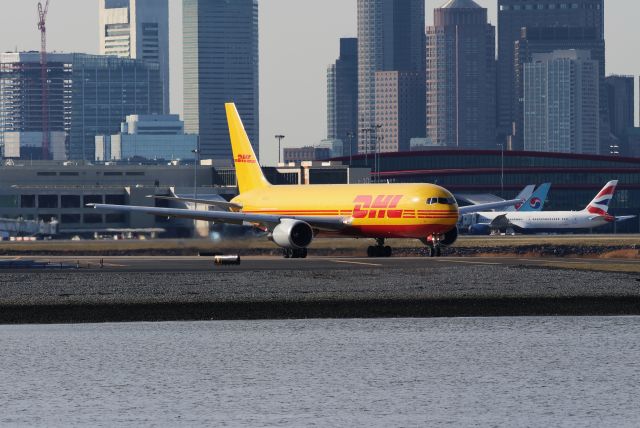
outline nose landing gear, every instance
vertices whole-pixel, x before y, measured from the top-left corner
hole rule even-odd
[[[426,251],[427,253],[425,254],[429,257],[440,257],[442,254],[441,246],[427,246]]]
[[[375,258],[386,257],[391,257],[392,253],[392,248],[389,246],[385,246],[384,243],[385,242],[384,238],[376,238],[376,246],[369,246],[367,250],[367,256],[372,258],[377,257]]]
[[[425,249],[426,253],[425,255],[429,257],[441,257],[442,253],[442,248],[443,246],[441,241],[445,237],[442,235],[434,234],[422,240],[426,247]]]

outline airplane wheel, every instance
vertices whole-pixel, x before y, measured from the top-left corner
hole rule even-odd
[[[435,248],[430,246],[429,248],[428,246],[428,253],[429,257],[434,257],[436,256],[436,252]]]
[[[441,257],[442,253],[442,251],[441,247],[437,246],[436,248],[435,246],[435,256],[437,257]]]
[[[375,248],[374,246],[369,246],[367,250],[367,256],[371,258],[376,257],[376,253]]]
[[[392,248],[389,246],[385,246],[383,250],[383,253],[384,257],[391,257],[392,253]]]
[[[306,258],[308,253],[307,248],[302,248],[304,249],[285,249],[285,258],[296,258],[294,259],[302,258]]]

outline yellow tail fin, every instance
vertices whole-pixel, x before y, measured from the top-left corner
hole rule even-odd
[[[268,187],[270,184],[264,176],[256,157],[234,103],[226,103],[225,106],[234,161],[239,192],[242,193],[260,188]]]

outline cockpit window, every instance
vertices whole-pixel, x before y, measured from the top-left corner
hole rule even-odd
[[[427,205],[443,204],[446,205],[455,205],[456,203],[455,199],[453,198],[447,198],[439,197],[441,198],[433,197],[427,199]]]

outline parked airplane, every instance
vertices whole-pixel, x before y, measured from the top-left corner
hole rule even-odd
[[[217,211],[102,204],[91,204],[95,209],[129,213],[140,212],[158,216],[186,218],[223,223],[252,225],[268,232],[272,241],[283,249],[285,257],[304,258],[307,254],[307,248],[316,236],[375,238],[377,245],[368,248],[368,257],[390,257],[392,249],[385,245],[385,238],[407,238],[420,239],[427,247],[431,256],[440,256],[441,247],[452,245],[459,235],[456,225],[459,213],[472,212],[502,208],[522,201],[516,200],[459,208],[455,199],[445,188],[431,184],[357,184],[335,185],[271,185],[264,176],[234,104],[229,102],[225,106],[238,184],[239,195],[229,202],[182,198],[171,198],[177,201],[203,204],[217,208]]]
[[[503,213],[519,211],[518,212],[542,211],[551,183],[544,183],[536,189],[535,185],[526,186],[516,198],[520,199],[524,202],[519,203],[512,207],[508,207],[499,211]],[[487,219],[481,215],[483,213],[471,213],[463,216],[459,219],[458,226],[459,230],[473,234],[489,234],[492,227],[486,225]],[[479,224],[482,226],[473,227]]]
[[[516,212],[511,213],[499,212],[481,212],[477,214],[482,221],[470,227],[470,232],[474,234],[488,234],[493,230],[497,229],[501,230],[510,228],[517,232],[526,233],[561,232],[582,229],[590,229],[610,223],[628,220],[636,216],[626,216],[616,217],[608,214],[609,204],[613,197],[618,181],[614,180],[607,183],[588,206],[581,211]]]

